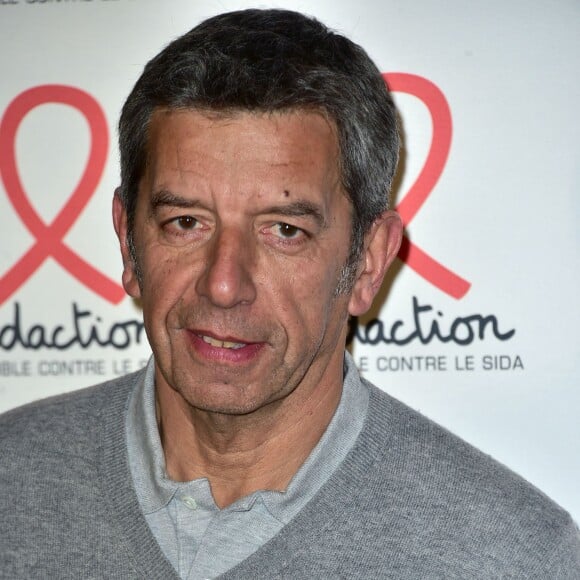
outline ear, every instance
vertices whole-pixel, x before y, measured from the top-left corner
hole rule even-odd
[[[354,316],[359,316],[367,312],[382,284],[385,275],[389,267],[397,255],[401,242],[403,231],[403,225],[400,217],[395,211],[389,210],[382,213],[373,223],[370,229],[365,236],[363,254],[360,261],[358,273],[349,302],[349,315]]]
[[[128,241],[127,214],[125,207],[120,197],[119,189],[117,188],[114,194],[112,212],[115,231],[119,240],[123,263],[122,283],[125,290],[132,298],[140,298],[141,294],[138,279],[135,270],[135,266],[133,258],[129,249]]]

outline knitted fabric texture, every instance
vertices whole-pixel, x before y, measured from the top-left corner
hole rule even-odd
[[[449,579],[532,578],[558,580],[580,580],[580,537],[569,515],[527,482],[453,435],[371,385],[369,412],[358,440],[339,468],[307,505],[278,534],[247,559],[220,577],[224,579],[335,579],[340,578]],[[125,435],[125,414],[129,395],[140,375],[136,373],[92,388],[34,403],[3,415],[0,420],[0,579],[172,579],[178,576],[163,555],[141,513],[129,471]]]

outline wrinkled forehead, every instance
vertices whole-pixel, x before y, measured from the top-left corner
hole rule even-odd
[[[145,137],[145,153],[148,158],[152,151],[152,144],[164,126],[171,120],[180,115],[191,113],[199,115],[212,122],[222,122],[258,119],[270,120],[274,121],[290,117],[321,118],[333,137],[339,173],[342,174],[342,153],[338,127],[335,119],[325,108],[312,106],[296,106],[271,110],[232,108],[217,109],[204,107],[171,107],[159,106],[154,108],[150,116]]]
[[[154,166],[164,162],[159,155],[167,152],[168,148],[185,152],[189,150],[201,157],[212,154],[230,155],[232,161],[249,163],[252,159],[291,164],[295,160],[320,164],[320,169],[331,173],[339,188],[342,184],[340,150],[336,124],[325,111],[314,108],[293,108],[270,111],[233,109],[219,110],[203,108],[179,108],[157,107],[151,116],[147,132],[146,159],[145,174]],[[249,150],[255,155],[248,155]]]
[[[345,197],[350,204],[349,196],[345,195],[340,174],[339,151],[335,125],[327,116],[314,109],[296,109],[270,112],[238,110],[218,111],[210,110],[158,108],[152,116],[148,134],[148,150],[146,166],[140,181],[140,190],[177,187],[180,179],[187,174],[190,188],[205,187],[218,191],[231,189],[237,181],[244,184],[244,191],[253,190],[285,189],[282,184],[288,185],[289,191],[320,192],[324,195]]]

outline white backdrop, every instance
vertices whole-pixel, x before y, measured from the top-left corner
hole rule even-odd
[[[580,519],[580,428],[577,416],[580,405],[580,310],[577,304],[580,190],[578,155],[580,84],[577,68],[580,51],[580,5],[577,0],[464,2],[311,0],[275,4],[311,13],[364,46],[385,74],[401,112],[405,144],[397,201],[407,224],[407,252],[395,268],[395,282],[385,285],[381,304],[359,323],[352,349],[359,368],[376,384],[443,424],[525,476]],[[121,266],[110,220],[110,202],[119,177],[115,126],[121,106],[146,61],[170,40],[214,13],[250,6],[249,2],[172,0],[3,0],[0,7],[0,411],[41,397],[78,388],[139,368],[150,353],[140,326],[140,312],[119,290]]]

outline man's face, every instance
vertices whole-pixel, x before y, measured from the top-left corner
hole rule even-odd
[[[134,223],[135,256],[142,276],[138,281],[125,243],[124,285],[129,294],[141,299],[147,331],[155,357],[157,389],[173,388],[193,407],[220,413],[239,414],[255,411],[294,392],[306,397],[317,388],[340,388],[349,297],[335,292],[342,268],[348,258],[351,235],[351,206],[340,186],[337,137],[329,121],[314,112],[267,114],[238,113],[228,116],[189,111],[156,111],[150,126],[147,170],[141,182]],[[122,241],[126,234],[126,216],[117,199],[115,217]]]

